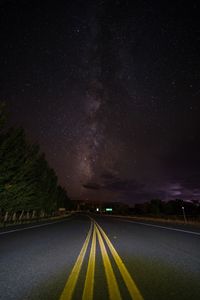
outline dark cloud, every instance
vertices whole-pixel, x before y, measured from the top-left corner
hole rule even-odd
[[[181,140],[171,152],[165,159],[165,163],[164,168],[167,175],[171,180],[171,182],[179,183],[183,189],[182,192],[183,196],[185,194],[185,190],[191,190],[200,188],[200,154],[199,156],[200,150],[200,137],[199,132],[194,131],[192,135],[189,138]]]
[[[96,190],[100,189],[100,186],[98,184],[94,183],[86,183],[88,184],[83,184],[83,187],[87,189],[91,189]]]
[[[200,189],[200,171],[196,173],[194,173],[192,174],[187,177],[183,178],[181,183],[184,188],[192,190],[193,189]]]
[[[114,180],[118,178],[114,173],[107,171],[101,174],[101,178],[104,180]]]
[[[119,180],[113,181],[113,180],[106,183],[104,183],[103,188],[108,190],[115,191],[125,192],[126,191],[137,191],[144,187],[143,186],[142,184],[138,183],[134,180],[121,180],[117,179]]]

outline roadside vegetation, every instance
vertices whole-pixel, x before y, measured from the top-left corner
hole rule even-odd
[[[163,201],[159,199],[154,199],[149,202],[137,204],[132,209],[132,214],[139,217],[144,217],[156,219],[160,219],[179,222],[190,223],[200,223],[200,202],[197,200],[183,201],[182,199],[178,199],[166,201]]]
[[[200,201],[196,200],[185,201],[181,199],[176,199],[165,201],[158,199],[154,199],[141,203],[137,203],[130,207],[128,204],[117,202],[110,202],[108,203],[104,202],[98,203],[93,207],[89,204],[79,205],[82,210],[89,210],[96,213],[101,214],[124,216],[139,219],[162,221],[166,222],[166,221],[179,223],[183,223],[200,224]],[[109,210],[107,209],[109,206]]]
[[[53,169],[49,167],[44,154],[40,152],[39,146],[28,142],[23,128],[7,128],[4,105],[0,102],[0,222],[16,221],[19,220],[49,216],[55,214],[59,207],[70,208],[71,202],[65,189],[58,184],[58,179]]]

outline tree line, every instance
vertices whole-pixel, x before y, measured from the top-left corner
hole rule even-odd
[[[40,149],[38,145],[29,143],[26,138],[25,133],[23,128],[6,128],[6,124],[5,111],[3,106],[0,102],[0,213],[11,212],[18,213],[31,211],[37,213],[42,211],[43,214],[55,211],[60,207],[70,208],[71,202],[65,189],[58,184],[58,179],[53,169],[50,168],[44,154],[40,152]]]
[[[132,209],[132,213],[138,215],[166,216],[182,216],[185,214],[184,213],[191,218],[199,218],[200,214],[200,202],[197,200],[185,201],[181,199],[170,200],[168,201],[163,201],[160,199],[152,199],[151,201],[143,203],[137,203]]]

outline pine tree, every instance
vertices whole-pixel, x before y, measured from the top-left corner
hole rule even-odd
[[[57,184],[58,180],[54,170],[50,168],[45,158],[44,154],[41,154],[38,145],[31,145],[26,139],[24,130],[21,127],[16,129],[12,128],[6,131],[4,126],[5,120],[4,106],[0,102],[0,210],[16,212],[19,211],[40,211],[42,210],[48,212],[55,211],[60,205],[65,207],[69,206],[69,199],[65,190]]]

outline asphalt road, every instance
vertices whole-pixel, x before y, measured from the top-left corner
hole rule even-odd
[[[15,228],[11,228],[6,232],[0,231],[0,299],[7,300],[16,299],[54,300],[52,299],[103,300],[109,299],[116,300],[125,299],[180,300],[191,300],[200,299],[200,231],[187,227],[155,226],[151,224],[110,217],[96,216],[72,215],[66,219],[48,224],[41,224],[36,227]]]

